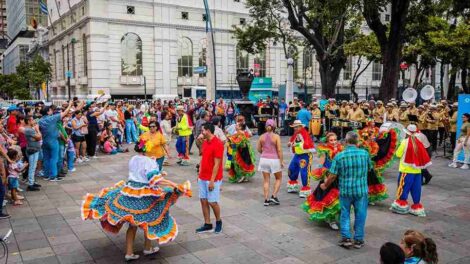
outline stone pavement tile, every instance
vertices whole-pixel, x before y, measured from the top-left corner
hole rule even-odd
[[[336,260],[335,263],[340,264],[374,264],[378,263],[379,257],[380,259],[379,250],[375,250],[371,252],[360,253],[351,257],[343,258],[345,259]],[[356,249],[352,249],[350,250],[354,250]]]
[[[45,258],[46,257],[50,257],[55,255],[51,247],[42,247],[44,248],[40,248],[23,251],[20,252],[23,262],[30,261],[37,259]]]
[[[78,241],[79,242],[64,243],[56,245],[53,245],[52,247],[56,255],[70,253],[68,252],[79,251],[86,251],[85,247]]]
[[[168,245],[164,245],[160,247],[159,255],[165,258],[181,255],[187,254],[190,253],[187,249],[183,247],[179,244],[170,244]]]
[[[27,232],[23,233],[14,233],[15,240],[19,243],[24,241],[31,240],[46,238],[43,232]]]
[[[320,253],[327,256],[332,259],[330,260],[333,261],[338,261],[342,259],[357,255],[367,251],[367,245],[363,248],[359,250],[353,249],[346,249],[336,245],[331,247],[319,250]]]
[[[470,263],[470,257],[463,257],[465,258],[461,258],[453,261],[447,262],[450,264],[466,264]]]
[[[36,217],[45,216],[54,215],[60,213],[54,208],[50,208],[46,209],[33,209],[33,211]]]
[[[78,243],[79,241],[77,237],[73,234],[70,234],[66,235],[57,235],[59,236],[53,235],[47,237],[47,238],[49,242],[52,246],[59,245],[65,243]]]
[[[81,239],[81,241],[93,239],[106,238],[106,236],[101,230],[99,231],[85,231],[77,233],[76,234],[80,241]]]
[[[203,250],[214,248],[214,245],[206,240],[202,239],[204,240],[188,241],[180,243],[179,244],[189,252],[192,253]]]
[[[204,262],[201,262],[198,258],[191,254],[186,254],[182,255],[176,256],[166,258],[164,259],[170,263],[175,264],[201,264]]]
[[[39,258],[27,261],[24,261],[23,264],[58,264],[60,263],[56,256],[48,256],[50,257]]]
[[[58,254],[57,257],[59,260],[61,264],[66,264],[90,262],[94,259],[89,255],[87,251],[74,251],[72,252]]]
[[[449,251],[441,248],[440,249],[438,244],[437,246],[437,250],[440,262],[443,263],[449,262],[463,258],[464,256],[458,254],[454,252]]]
[[[242,244],[251,249],[260,255],[271,261],[283,259],[289,257],[289,254],[280,248],[276,247],[269,243],[263,240],[259,239],[260,240],[254,240],[250,241],[242,242]]]
[[[229,236],[228,236],[224,234],[224,235],[213,237],[212,237],[205,239],[215,247],[222,247],[236,243],[238,243],[238,241]]]
[[[21,251],[26,251],[28,250],[42,248],[46,246],[49,246],[49,243],[47,239],[45,238],[39,238],[41,239],[37,239],[25,240],[17,243],[20,250]]]
[[[44,229],[44,234],[49,237],[50,236],[58,236],[74,234],[73,230],[68,226],[60,226],[60,227]]]
[[[37,232],[41,232],[42,230],[38,223],[33,225],[26,225],[18,226],[14,228],[12,228],[14,233],[17,234],[22,233]]]
[[[19,226],[28,225],[34,225],[39,223],[35,217],[31,217],[29,218],[12,219],[10,222],[12,227],[14,228]]]
[[[273,264],[283,264],[287,263],[292,264],[300,264],[311,263],[310,261],[308,262],[304,262],[294,257],[288,257],[274,261],[268,263]]]
[[[120,255],[124,256],[124,252],[121,251],[118,247],[113,244],[111,244],[111,245],[88,248],[87,249],[88,254],[94,259],[99,259],[107,257],[116,255]]]

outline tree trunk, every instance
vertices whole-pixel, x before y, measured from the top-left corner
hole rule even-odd
[[[328,98],[333,98],[336,93],[335,91],[337,82],[339,78],[339,75],[343,67],[345,62],[338,62],[332,63],[328,60],[317,60],[319,63],[319,69],[321,82],[321,86],[322,95],[324,95]]]
[[[355,92],[356,84],[356,80],[352,80],[351,83],[350,87],[352,95],[353,95],[353,99],[352,97],[353,102],[357,102],[358,100],[358,95],[356,91]]]
[[[400,68],[399,69],[400,61],[400,53],[398,49],[401,48],[401,45],[393,45],[393,47],[388,48],[383,55],[383,72],[379,94],[379,98],[385,101],[389,101],[392,98],[397,98],[397,91],[398,83]]]
[[[441,98],[444,99],[445,99],[444,96],[445,98],[444,91],[444,65],[441,61],[440,68],[440,88]]]
[[[466,67],[464,67],[461,72],[461,83],[464,93],[470,93],[467,81],[468,73],[468,71]]]
[[[455,88],[457,73],[454,71],[452,71],[452,73],[450,77],[448,88],[447,99],[450,100],[455,100],[456,93]]]

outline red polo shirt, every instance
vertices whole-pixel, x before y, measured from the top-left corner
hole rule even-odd
[[[200,165],[199,179],[207,181],[211,180],[212,175],[215,162],[215,158],[221,159],[220,165],[218,171],[215,181],[220,181],[223,177],[223,166],[222,162],[223,160],[224,146],[221,140],[214,136],[211,140],[205,140],[202,145],[202,157]]]
[[[18,127],[17,120],[16,116],[10,115],[7,121],[7,132],[10,134],[16,135],[18,131]]]

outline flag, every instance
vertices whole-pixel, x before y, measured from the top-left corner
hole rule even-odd
[[[45,14],[45,15],[49,15],[48,14],[47,4],[44,1],[46,0],[40,0],[39,3],[41,12]]]

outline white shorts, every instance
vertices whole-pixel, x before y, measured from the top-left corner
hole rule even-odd
[[[274,174],[282,171],[281,164],[279,159],[272,159],[260,158],[258,169],[258,171],[263,172]]]

